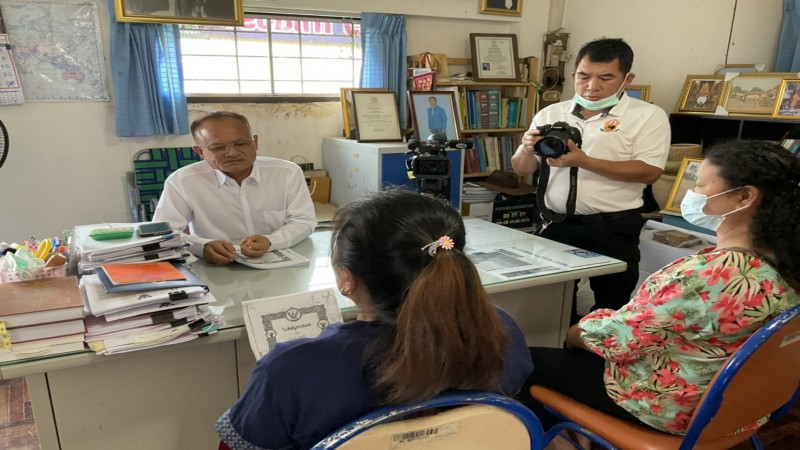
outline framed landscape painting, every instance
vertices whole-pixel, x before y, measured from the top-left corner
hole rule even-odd
[[[678,106],[677,112],[682,113],[691,113],[714,114],[717,106],[724,92],[724,76],[720,75],[687,75]]]
[[[791,74],[777,73],[746,73],[737,76],[728,81],[722,106],[732,115],[772,116],[778,98],[782,80],[791,76]]]
[[[221,25],[242,26],[244,22],[244,0],[114,0],[116,20],[120,22],[165,23],[178,23],[208,25]]]

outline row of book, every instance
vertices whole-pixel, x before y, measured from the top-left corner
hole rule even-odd
[[[460,111],[462,115],[462,123],[467,125],[466,129],[500,129],[526,127],[524,111],[527,107],[527,97],[507,97],[503,95],[501,90],[468,90],[459,95],[464,98],[464,104]]]
[[[519,145],[519,136],[513,135],[506,135],[502,136],[477,136],[473,138],[473,148],[465,150],[464,157],[464,174],[484,173],[491,172],[495,170],[506,171],[512,171],[511,158]]]
[[[796,138],[788,138],[781,139],[780,145],[789,150],[793,154],[800,158],[800,139]]]

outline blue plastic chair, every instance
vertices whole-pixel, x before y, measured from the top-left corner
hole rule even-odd
[[[736,431],[769,415],[773,418],[783,416],[796,399],[800,385],[800,304],[775,317],[756,332],[734,353],[716,374],[699,403],[685,436],[674,435],[612,417],[588,407],[558,392],[542,386],[532,386],[531,393],[532,397],[566,420],[551,428],[545,435],[546,445],[567,429],[579,434],[607,449],[655,450],[670,449],[690,450],[725,449],[749,440],[754,449],[764,449],[755,429],[736,433]]]
[[[541,449],[544,436],[541,425],[535,415],[524,405],[510,398],[493,393],[477,392],[453,392],[441,395],[431,400],[410,404],[385,407],[360,418],[334,432],[314,446],[311,450],[322,450],[335,449],[350,450],[386,448],[406,448],[401,444],[413,444],[413,449],[502,449],[506,450]],[[409,415],[430,409],[457,406],[434,415],[412,418],[405,418]],[[517,444],[501,444],[499,439],[517,439]]]

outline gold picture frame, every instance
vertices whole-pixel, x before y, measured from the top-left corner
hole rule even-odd
[[[731,116],[771,116],[775,110],[776,103],[778,103],[782,81],[787,78],[793,78],[798,76],[794,73],[743,73],[732,78],[727,81],[722,105]]]
[[[340,88],[340,99],[343,117],[343,137],[347,139],[356,139],[355,128],[355,120],[352,102],[352,91],[377,91],[386,92],[389,90],[385,88]]]
[[[773,118],[791,120],[800,120],[800,78],[791,78],[782,80],[781,86],[779,90],[779,101],[777,101],[772,115]]]
[[[503,15],[521,17],[522,13],[522,0],[480,0],[480,5],[479,12],[482,14],[488,14]]]
[[[175,23],[205,25],[244,26],[244,0],[122,0],[114,0],[116,17],[117,22],[166,23]]]
[[[682,91],[678,107],[676,112],[680,113],[709,114],[713,115],[722,98],[724,91],[725,83],[723,75],[687,75]]]
[[[681,213],[680,205],[687,191],[692,188],[695,184],[697,170],[704,158],[690,158],[684,157],[682,161],[666,203],[664,210]]]
[[[628,96],[647,102],[649,102],[650,85],[630,85],[624,89],[624,90]]]

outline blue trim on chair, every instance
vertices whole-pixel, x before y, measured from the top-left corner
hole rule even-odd
[[[525,426],[530,437],[531,450],[538,448],[537,443],[543,443],[544,435],[540,422],[533,412],[525,406],[513,399],[497,394],[485,392],[469,392],[453,392],[442,394],[430,400],[403,405],[394,405],[385,407],[363,416],[346,425],[334,432],[314,446],[310,450],[325,450],[334,449],[358,435],[375,426],[384,423],[398,420],[410,414],[424,410],[443,407],[476,404],[481,404],[494,406],[511,413],[519,419]]]

